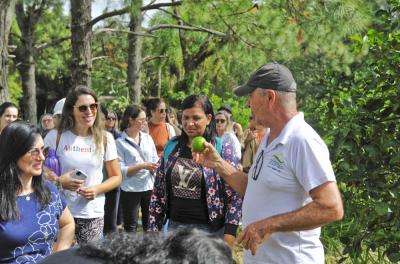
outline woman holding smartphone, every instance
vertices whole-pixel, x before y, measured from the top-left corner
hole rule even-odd
[[[123,182],[121,185],[121,202],[123,213],[125,231],[130,232],[136,232],[138,223],[139,207],[141,207],[143,230],[147,230],[149,203],[154,181],[153,174],[157,168],[158,157],[155,145],[150,135],[141,131],[146,121],[146,112],[140,107],[135,105],[127,107],[124,113],[121,125],[122,133],[121,137],[117,139],[116,144],[123,177]]]
[[[103,238],[104,214],[104,204],[105,200],[104,193],[117,187],[121,182],[121,176],[115,142],[113,136],[109,133],[104,131],[104,125],[98,110],[99,105],[95,93],[91,90],[84,86],[78,86],[67,95],[63,110],[61,120],[57,130],[53,130],[48,133],[45,139],[45,145],[55,149],[57,154],[60,158],[62,171],[59,180],[64,189],[64,193],[69,207],[74,218],[76,226],[75,235],[78,243],[86,242]],[[103,163],[108,173],[108,179],[103,182],[103,173],[102,175]],[[81,173],[76,173],[78,169]]]

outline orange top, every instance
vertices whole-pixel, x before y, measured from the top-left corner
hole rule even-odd
[[[158,157],[161,157],[162,155],[165,144],[168,142],[169,138],[169,133],[165,122],[162,122],[158,124],[154,124],[150,122],[148,122],[149,133],[153,140],[154,141],[157,152]]]

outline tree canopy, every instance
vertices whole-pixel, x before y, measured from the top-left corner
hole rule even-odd
[[[232,88],[245,82],[253,71],[266,62],[276,61],[285,64],[291,69],[298,84],[298,106],[305,114],[306,119],[321,135],[330,149],[331,158],[345,205],[345,217],[343,221],[324,227],[322,236],[329,256],[328,262],[377,263],[400,261],[400,206],[399,202],[400,180],[400,121],[400,0],[370,1],[365,0],[299,1],[286,0],[276,1],[224,0],[176,1],[161,5],[156,2],[120,1],[121,9],[111,10],[106,6],[104,14],[96,19],[86,17],[86,23],[76,19],[71,25],[71,14],[65,14],[62,1],[19,0],[5,2],[22,4],[26,11],[45,2],[46,6],[36,24],[31,38],[33,50],[31,63],[35,64],[37,116],[50,111],[57,100],[65,95],[74,83],[88,82],[108,108],[122,110],[128,105],[145,97],[160,96],[166,99],[168,104],[178,108],[183,98],[192,93],[202,93],[209,96],[215,108],[226,102],[231,105],[235,119],[246,127],[250,110],[245,107],[247,99],[234,97],[231,92]],[[14,102],[23,102],[23,72],[17,71],[26,57],[16,56],[9,66],[7,93]],[[74,53],[79,43],[71,44],[72,27],[78,25],[87,30],[89,46],[85,46],[89,56],[79,61],[79,53]],[[23,44],[21,25],[14,16],[9,41],[9,53],[15,56]],[[146,24],[134,24],[141,20],[139,14],[145,18]],[[150,9],[156,10],[149,18],[146,11]],[[83,1],[73,0],[78,7]],[[84,1],[88,6],[92,1]]]

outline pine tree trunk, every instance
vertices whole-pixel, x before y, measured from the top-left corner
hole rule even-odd
[[[15,0],[1,0],[0,3],[0,103],[2,103],[9,100],[8,89],[8,79],[7,77],[8,73],[7,69],[9,60],[8,55],[8,37],[11,25],[11,19],[14,12]]]
[[[81,84],[91,87],[91,75],[92,63],[91,56],[92,34],[92,28],[89,24],[91,17],[91,0],[71,0],[71,35],[72,57],[72,62],[71,69],[73,86]]]
[[[37,124],[37,112],[36,93],[36,89],[35,66],[35,62],[32,53],[28,52],[25,54],[28,55],[20,60],[20,64],[18,68],[21,77],[23,92],[23,97],[21,103],[21,112],[22,110],[24,120],[28,121],[33,124]]]
[[[143,37],[131,34],[128,34],[128,70],[127,74],[128,78],[128,86],[130,101],[136,104],[140,104],[141,98],[141,71],[142,53],[142,49]],[[143,18],[142,13],[140,9],[142,7],[143,1],[142,0],[138,1],[132,1],[132,9],[130,19],[130,23],[129,27],[131,32],[141,32],[141,26]]]
[[[37,124],[37,114],[36,91],[35,63],[34,54],[34,36],[33,36],[37,20],[33,13],[24,11],[23,3],[19,2],[16,6],[16,15],[21,34],[21,42],[16,51],[16,59],[22,83],[23,97],[21,103],[21,110],[24,120],[26,120],[33,124]]]

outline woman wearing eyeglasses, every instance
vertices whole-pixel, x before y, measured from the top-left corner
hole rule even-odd
[[[95,93],[91,90],[84,86],[79,86],[68,94],[65,102],[59,127],[57,131],[53,130],[49,132],[45,139],[45,144],[56,150],[61,162],[61,175],[59,179],[64,191],[68,205],[74,218],[76,225],[76,239],[78,243],[101,239],[103,235],[104,217],[104,204],[105,200],[104,193],[116,188],[121,182],[121,172],[119,166],[115,142],[113,136],[109,133],[104,131],[103,121],[98,112],[99,105]],[[108,177],[104,182],[103,180],[103,163],[106,169]]]
[[[222,138],[223,142],[227,144],[229,147],[229,151],[231,151],[233,156],[237,162],[240,162],[241,158],[241,145],[238,139],[234,133],[233,130],[232,122],[229,115],[226,111],[222,110],[216,113],[215,117],[216,125],[216,129],[218,136]]]
[[[121,136],[117,141],[117,149],[123,177],[123,182],[121,185],[121,203],[123,212],[124,228],[126,232],[136,232],[138,223],[139,213],[139,208],[141,209],[142,217],[142,224],[143,230],[147,230],[148,214],[151,192],[153,188],[154,180],[153,173],[156,171],[158,158],[155,146],[151,136],[146,133],[142,132],[146,119],[146,114],[143,108],[135,105],[126,108],[121,124],[123,131]]]
[[[120,133],[118,130],[118,120],[116,112],[112,111],[107,111],[107,115],[105,119],[105,129],[113,135],[114,139],[116,139],[120,137]]]
[[[5,127],[0,137],[0,263],[36,263],[55,251],[64,250],[71,246],[74,234],[74,221],[64,199],[55,186],[44,180],[42,166],[45,159],[44,154],[44,145],[42,137],[36,127],[25,122],[17,121]],[[58,242],[54,245],[56,238]]]
[[[49,113],[46,113],[41,116],[39,120],[39,129],[40,127],[42,137],[45,137],[49,131],[55,127],[54,124],[53,115]]]
[[[153,140],[157,149],[157,153],[158,157],[161,157],[165,145],[172,137],[176,136],[174,128],[170,124],[166,122],[167,110],[165,102],[160,98],[152,98],[143,103],[146,107],[149,116],[148,125],[149,133]]]
[[[228,245],[232,247],[241,215],[242,198],[229,187],[217,174],[215,170],[205,168],[193,161],[191,149],[192,140],[197,136],[202,136],[216,147],[224,158],[232,164],[237,166],[232,154],[217,136],[215,130],[213,109],[211,103],[205,95],[191,95],[182,102],[182,123],[183,129],[181,135],[169,141],[165,147],[162,159],[157,172],[150,204],[149,231],[160,231],[165,218],[169,218],[168,231],[173,231],[182,226],[198,228],[217,235],[224,238]]]
[[[12,122],[18,119],[18,109],[16,105],[10,102],[5,102],[0,105],[0,135],[5,126],[6,126]]]

